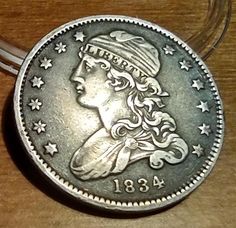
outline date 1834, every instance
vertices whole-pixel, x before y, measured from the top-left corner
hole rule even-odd
[[[165,183],[163,179],[161,179],[157,176],[153,176],[152,180],[148,181],[147,179],[143,178],[139,178],[135,180],[127,179],[123,180],[115,179],[113,180],[114,184],[114,193],[119,194],[126,192],[127,193],[133,193],[137,191],[144,193],[148,192],[150,189],[151,188],[161,189],[161,188],[165,187]]]

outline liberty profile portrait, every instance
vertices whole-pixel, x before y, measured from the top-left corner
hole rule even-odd
[[[163,99],[167,99],[170,95],[163,88],[158,79],[158,74],[160,70],[161,64],[159,51],[151,43],[146,41],[143,37],[132,34],[125,31],[114,31],[110,33],[96,36],[88,40],[79,53],[80,60],[78,65],[71,75],[70,80],[75,86],[77,94],[77,103],[84,108],[96,110],[101,122],[101,127],[92,134],[88,136],[81,146],[74,152],[70,162],[70,170],[75,177],[81,180],[89,180],[106,177],[113,174],[118,174],[124,172],[128,166],[142,159],[147,159],[150,168],[158,170],[164,167],[166,163],[173,165],[179,164],[185,159],[188,154],[188,147],[185,141],[177,132],[177,127],[176,122],[171,115],[163,111],[164,103]]]

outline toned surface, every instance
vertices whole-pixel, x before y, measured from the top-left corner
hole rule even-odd
[[[235,215],[236,203],[236,182],[235,177],[236,157],[234,153],[235,139],[236,86],[235,67],[236,49],[235,51],[236,18],[233,16],[230,28],[223,43],[207,61],[208,66],[214,76],[222,97],[224,105],[226,122],[226,131],[224,144],[222,152],[213,171],[204,183],[188,198],[173,208],[158,214],[153,214],[142,217],[111,215],[96,211],[78,204],[63,196],[38,175],[37,171],[28,161],[16,137],[11,109],[12,101],[12,94],[15,78],[0,72],[1,81],[0,86],[1,129],[0,156],[0,227],[112,227],[116,226],[125,227],[180,227],[184,226],[191,227],[235,227],[236,221]],[[184,39],[196,31],[200,27],[207,9],[207,1],[198,2],[194,0],[189,3],[185,1],[180,3],[176,1],[128,1],[82,1],[78,3],[71,1],[64,2],[60,1],[49,2],[43,1],[36,1],[26,4],[25,1],[15,0],[10,2],[1,2],[0,17],[0,27],[1,35],[12,42],[29,49],[43,36],[51,30],[60,25],[71,20],[85,16],[97,14],[117,14],[133,16],[155,22],[175,33]]]

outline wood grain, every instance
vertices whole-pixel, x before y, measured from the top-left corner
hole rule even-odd
[[[0,227],[78,227],[82,228],[113,227],[166,227],[170,228],[187,227],[210,227],[214,228],[229,227],[236,228],[236,154],[235,150],[236,142],[236,69],[235,65],[236,57],[236,16],[234,7],[232,22],[224,41],[207,61],[208,65],[214,76],[222,96],[225,110],[226,130],[224,146],[216,166],[211,174],[203,184],[183,202],[170,209],[158,214],[153,214],[141,217],[130,217],[122,218],[118,215],[113,216],[87,208],[80,204],[75,205],[70,199],[64,197],[51,186],[42,178],[37,176],[37,172],[24,155],[15,134],[11,108],[12,92],[14,86],[15,78],[5,73],[0,73],[0,103],[1,121],[0,144]],[[36,1],[12,0],[10,1],[1,1],[0,14],[0,26],[1,36],[23,47],[28,50],[44,35],[54,28],[68,21],[85,16],[99,14],[117,14],[133,16],[153,21],[175,33],[185,39],[200,27],[207,9],[207,1],[194,0],[190,1],[164,0],[155,1],[147,0],[92,0],[68,1],[58,0],[50,1],[40,0]]]

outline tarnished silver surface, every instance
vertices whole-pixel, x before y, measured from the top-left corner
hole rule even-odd
[[[14,100],[14,108],[17,126],[26,149],[35,164],[59,187],[76,198],[93,205],[117,211],[145,211],[163,208],[182,199],[195,189],[210,172],[218,156],[222,143],[224,124],[221,100],[211,74],[203,62],[187,45],[174,35],[158,26],[142,20],[120,16],[95,16],[73,21],[55,30],[42,39],[27,56],[21,68],[16,84]]]

